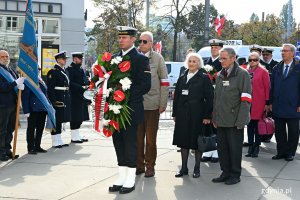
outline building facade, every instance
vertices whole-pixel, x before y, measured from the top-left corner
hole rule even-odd
[[[75,51],[84,51],[84,38],[85,34],[84,29],[85,25],[84,14],[84,0],[37,0],[32,2],[35,19],[36,29],[36,37],[38,45],[38,62],[43,70],[42,72],[45,76],[55,62],[53,55],[59,51],[64,50],[68,51],[68,53]],[[0,49],[4,49],[8,51],[11,57],[11,61],[12,65],[16,65],[19,53],[19,46],[22,34],[25,18],[26,0],[0,0]]]

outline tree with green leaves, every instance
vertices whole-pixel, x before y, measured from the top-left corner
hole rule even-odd
[[[257,14],[253,13],[252,14],[250,18],[250,22],[254,22],[257,21],[255,22],[259,21],[259,18]]]
[[[291,28],[291,32],[294,32],[296,28],[296,25],[295,18],[293,18],[293,5],[291,5],[291,10],[289,14],[288,8],[288,4],[290,3],[287,3],[283,5],[280,15],[281,25],[285,30],[285,34],[284,35],[286,41],[288,38],[288,36],[286,32],[288,28],[288,20],[289,20],[288,18],[290,17]]]

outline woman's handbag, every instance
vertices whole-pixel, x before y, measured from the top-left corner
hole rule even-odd
[[[261,135],[270,135],[274,134],[275,130],[275,126],[274,121],[271,117],[267,117],[265,112],[263,115],[263,117],[260,121],[259,119],[258,126],[258,134]]]
[[[216,146],[217,140],[216,135],[213,133],[212,124],[206,124],[208,125],[203,125],[202,134],[198,136],[197,142],[198,146],[198,150],[201,152],[205,152],[212,151],[217,149],[217,144]]]

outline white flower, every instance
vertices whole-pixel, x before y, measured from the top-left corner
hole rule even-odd
[[[108,95],[114,90],[112,88],[108,88],[106,93],[106,97],[110,96]]]
[[[118,56],[114,58],[111,60],[111,65],[115,64],[119,64],[122,60],[122,57],[120,56]]]
[[[119,105],[109,105],[109,110],[114,112],[114,114],[119,114],[120,113],[120,109],[123,107]]]
[[[206,65],[202,68],[208,72],[213,71],[213,67],[210,65]]]
[[[104,126],[108,126],[110,121],[110,120],[103,119],[102,121],[103,125]]]
[[[129,89],[130,89],[132,83],[130,79],[126,77],[122,79],[118,82],[122,85],[123,92],[124,91],[125,91]]]

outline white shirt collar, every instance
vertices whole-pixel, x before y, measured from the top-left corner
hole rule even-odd
[[[285,64],[284,62],[284,66],[288,65],[290,67],[292,65],[293,61],[293,59],[289,64]]]
[[[132,47],[125,51],[122,50],[122,56],[124,56],[134,48],[135,48],[134,44]]]
[[[215,58],[211,57],[212,61],[213,62],[218,59],[219,59],[219,56]]]
[[[149,58],[150,54],[150,51],[149,51],[143,55],[145,55],[145,56]]]

